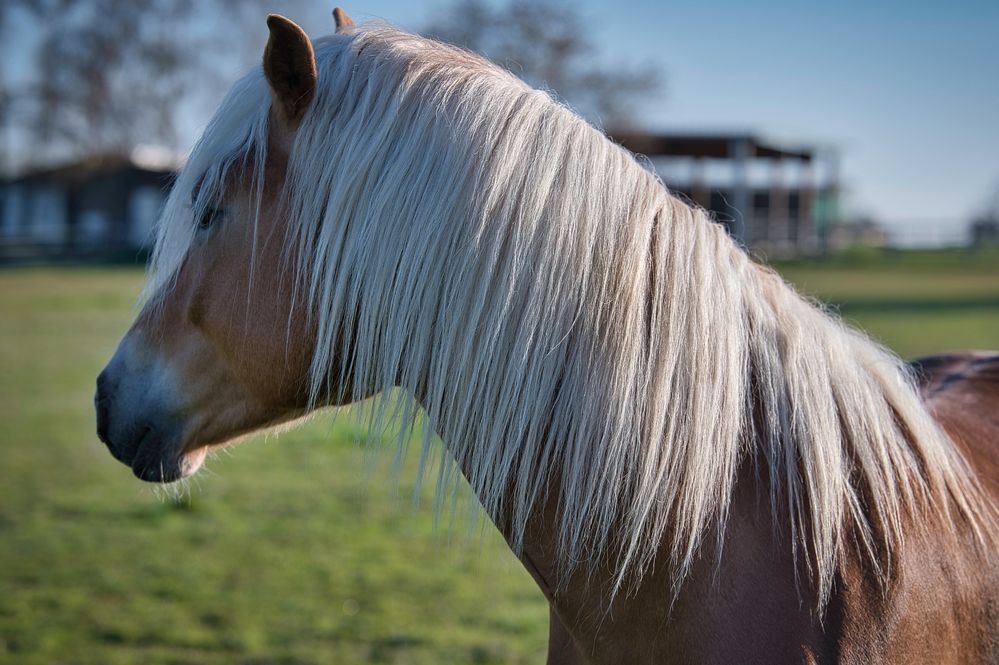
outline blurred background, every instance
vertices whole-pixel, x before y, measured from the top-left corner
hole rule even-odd
[[[0,663],[522,663],[543,661],[547,637],[546,602],[490,524],[469,534],[434,527],[426,496],[414,496],[413,474],[363,459],[352,420],[321,415],[293,432],[244,443],[182,487],[163,490],[141,484],[95,439],[92,409],[93,381],[133,317],[155,221],[176,170],[231,82],[259,60],[267,35],[264,17],[272,11],[288,15],[315,38],[332,32],[331,5],[313,0],[91,0],[6,0],[0,4],[0,625]],[[706,209],[750,252],[905,358],[963,348],[999,348],[999,22],[999,3],[968,2],[702,3],[443,0],[424,3],[380,0],[345,7],[357,22],[380,20],[472,48],[563,100],[632,151],[679,196]]]

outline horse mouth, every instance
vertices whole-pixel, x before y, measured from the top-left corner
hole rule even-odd
[[[107,415],[98,404],[98,437],[107,447],[112,456],[130,468],[136,477],[147,482],[166,483],[176,481],[193,472],[200,464],[189,464],[170,441],[151,425],[138,426],[126,436],[111,437],[107,423]]]
[[[153,427],[147,426],[137,438],[131,460],[121,459],[126,465],[130,466],[136,477],[147,482],[166,483],[177,480],[182,477],[181,465],[177,455],[170,453],[172,447],[166,444]]]
[[[129,441],[124,444],[117,444],[109,439],[104,432],[99,432],[99,437],[107,446],[113,457],[130,468],[136,477],[147,482],[166,483],[177,480],[182,477],[181,465],[175,455],[169,453],[171,448],[152,426],[145,426]]]

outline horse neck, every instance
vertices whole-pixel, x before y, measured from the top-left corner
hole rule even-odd
[[[511,211],[524,201],[508,200],[502,217],[482,226],[485,258],[518,256],[499,253],[505,238],[535,250],[539,266],[512,266],[527,279],[553,265],[549,258],[576,246],[566,239],[578,235],[590,240],[583,267],[561,261],[558,274],[578,287],[560,295],[580,299],[577,320],[566,307],[552,321],[535,316],[531,348],[516,349],[549,379],[528,384],[521,367],[502,357],[517,330],[510,318],[553,305],[541,296],[492,292],[486,266],[461,253],[474,242],[454,242],[453,225],[437,225],[436,261],[447,262],[457,254],[447,287],[463,296],[444,301],[436,288],[420,291],[418,312],[371,312],[363,320],[421,320],[411,341],[418,362],[403,362],[404,387],[417,393],[464,472],[495,521],[513,520],[508,532],[517,550],[528,512],[544,487],[564,501],[562,519],[554,523],[569,558],[586,558],[588,551],[604,551],[613,528],[632,536],[623,565],[647,566],[663,541],[671,540],[681,569],[692,564],[711,522],[724,521],[739,465],[748,451],[758,454],[772,490],[771,505],[783,498],[796,541],[814,556],[820,588],[828,590],[846,513],[857,525],[868,550],[880,539],[889,547],[900,541],[900,517],[905,503],[923,491],[920,470],[927,469],[939,486],[955,466],[935,440],[935,428],[905,377],[899,360],[802,299],[773,272],[756,266],[705,214],[672,198],[630,158],[582,136],[580,147],[603,147],[598,157],[579,163],[580,181],[607,184],[601,174],[615,172],[614,185],[637,189],[631,197],[587,190],[589,206],[577,215],[538,199],[532,213],[551,223],[523,227]],[[453,337],[451,356],[436,357],[432,334],[441,329]],[[511,169],[518,176],[509,191],[526,196],[535,192],[524,169]],[[482,317],[483,300],[502,301],[511,296],[510,309],[493,308]],[[541,431],[545,417],[558,436],[547,442]],[[573,223],[572,233],[549,233],[552,225]],[[489,285],[475,293],[455,277]],[[905,444],[899,429],[912,433],[917,452]],[[507,328],[484,346],[481,340],[501,325]],[[467,310],[440,309],[442,302],[462,304]],[[470,377],[464,370],[467,360],[478,361]],[[521,472],[539,458],[543,467]]]
[[[656,550],[651,566],[638,582],[618,591],[617,562],[609,553],[587,566],[569,569],[559,557],[557,482],[533,510],[517,555],[550,604],[552,635],[563,635],[558,652],[562,658],[574,652],[579,662],[661,662],[667,655],[704,649],[708,642],[715,649],[736,655],[743,646],[730,629],[767,606],[767,620],[793,643],[810,646],[817,654],[825,649],[821,615],[806,610],[817,606],[818,592],[811,586],[798,583],[809,575],[804,561],[794,556],[788,545],[789,532],[786,522],[775,521],[767,500],[766,480],[757,473],[754,462],[748,458],[741,464],[730,507],[730,518],[723,527],[723,538],[706,538],[705,553],[686,571],[675,570],[669,541],[664,540]],[[501,520],[497,525],[511,544],[508,524]],[[724,547],[717,550],[710,544],[724,540]],[[787,657],[775,656],[774,663]]]

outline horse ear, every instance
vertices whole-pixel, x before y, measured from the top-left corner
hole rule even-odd
[[[308,37],[300,27],[285,17],[273,13],[266,19],[270,33],[263,57],[263,70],[273,94],[275,106],[283,119],[292,127],[297,126],[314,95],[317,77],[316,64],[312,45]]]
[[[333,11],[333,15],[335,26],[335,32],[338,34],[346,33],[350,31],[355,27],[355,23],[347,13],[341,7],[336,7]]]

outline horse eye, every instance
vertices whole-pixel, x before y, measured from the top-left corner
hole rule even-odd
[[[224,209],[213,207],[207,207],[203,213],[198,223],[199,230],[207,230],[224,215]]]

